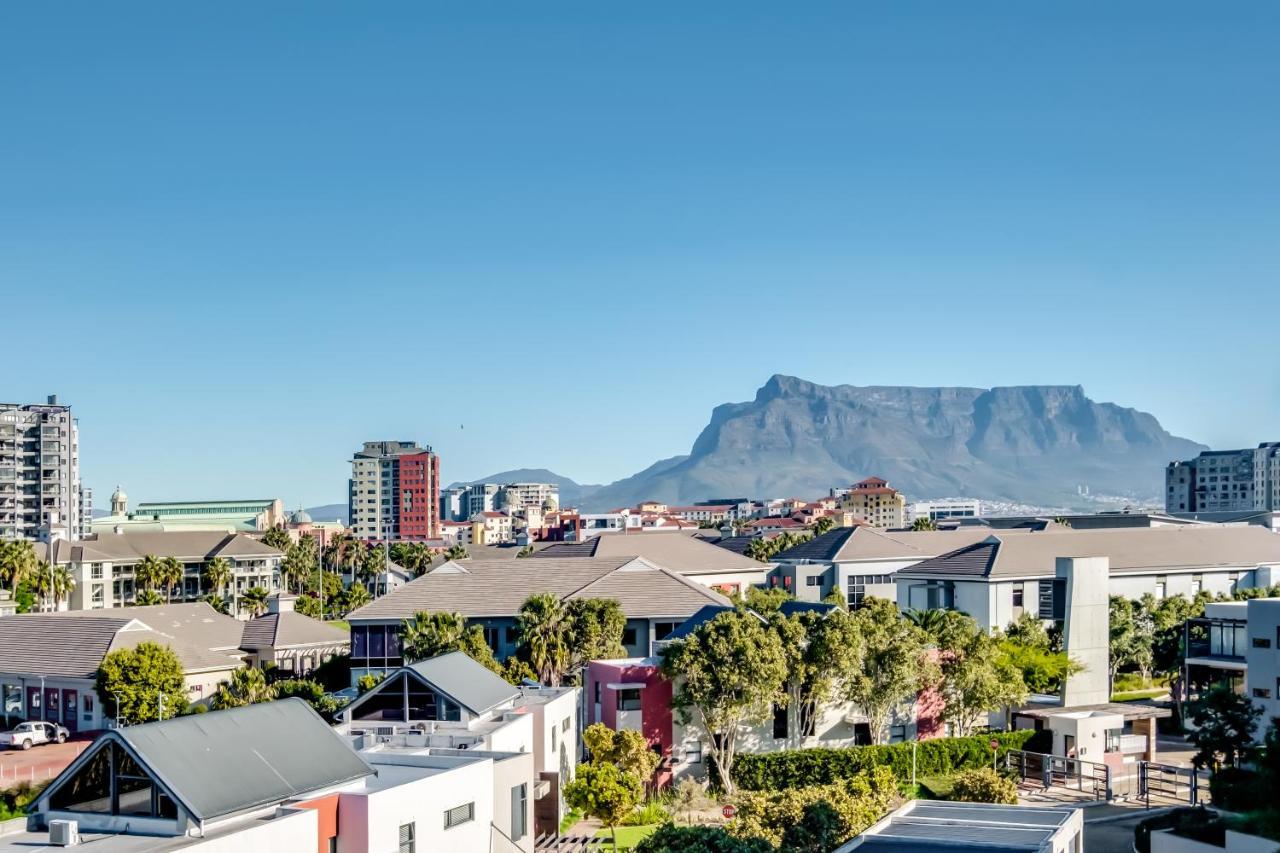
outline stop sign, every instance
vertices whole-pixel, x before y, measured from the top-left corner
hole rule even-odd
[[[999,741],[993,738],[990,742],[990,746],[993,751],[998,749],[999,745]]]
[[[731,804],[725,804],[722,809],[722,813],[725,819],[732,819],[736,816],[737,810],[735,806]]]

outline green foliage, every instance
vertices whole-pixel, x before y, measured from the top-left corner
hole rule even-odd
[[[7,582],[15,593],[15,598],[20,585],[27,581],[37,571],[38,559],[33,545],[30,541],[6,539],[0,541],[0,581]]]
[[[247,667],[234,672],[229,680],[220,685],[210,703],[215,710],[239,707],[271,700],[276,698],[276,688],[268,684],[262,670],[252,667]]]
[[[286,530],[280,525],[274,525],[266,531],[262,537],[263,543],[282,552],[287,552],[293,543],[291,538]]]
[[[441,612],[431,613],[419,612],[403,623],[402,644],[404,659],[408,663],[424,660],[453,651],[461,651],[500,676],[503,672],[485,638],[483,629],[478,625],[467,626],[462,614]]]
[[[517,552],[516,557],[519,558],[525,558],[532,557],[535,552],[535,548],[530,544],[524,546]]]
[[[1000,654],[1009,665],[1018,672],[1023,683],[1032,693],[1051,694],[1059,692],[1066,678],[1083,670],[1081,665],[1069,659],[1065,652],[1052,652],[1046,642],[1044,646],[1025,645],[1007,637],[998,641]]]
[[[884,738],[890,717],[914,700],[919,691],[938,680],[938,667],[927,652],[925,632],[900,615],[894,603],[869,596],[861,607],[852,613],[857,630],[863,639],[866,649],[862,669],[848,681],[844,697],[861,707],[869,720],[873,740],[878,743]]]
[[[47,781],[34,784],[28,781],[19,781],[14,785],[0,791],[0,821],[9,820],[23,816],[28,806],[37,799],[48,783]]]
[[[459,543],[453,545],[445,551],[444,556],[448,561],[464,560],[469,558],[469,554],[467,548],[463,545]]]
[[[986,720],[988,712],[1021,704],[1026,700],[1028,691],[1020,671],[1001,650],[999,640],[980,627],[970,616],[956,611],[934,610],[907,614],[908,618],[929,635],[938,653],[941,675],[940,692],[945,702],[945,716],[955,734],[965,736]]]
[[[309,593],[298,596],[294,603],[294,610],[303,615],[315,619],[322,619],[323,615],[321,605],[318,598]]]
[[[568,602],[565,606],[568,636],[564,641],[569,645],[569,670],[577,670],[593,659],[611,659],[624,657],[626,653],[622,640],[626,625],[626,617],[617,600],[601,598],[579,598]]]
[[[207,588],[215,595],[222,596],[226,588],[232,583],[234,576],[233,571],[228,561],[222,557],[215,557],[206,563],[201,572],[202,579]]]
[[[656,831],[634,848],[634,853],[773,853],[775,847],[761,838],[743,838],[732,835],[722,828],[706,826],[678,827],[670,823],[660,826]]]
[[[433,562],[435,554],[427,543],[417,542],[396,542],[391,547],[391,559],[405,569],[410,571],[416,576],[420,576],[426,572]]]
[[[541,683],[551,686],[559,686],[570,665],[572,654],[570,633],[573,625],[560,598],[553,593],[535,593],[527,598],[522,604],[516,619],[523,653],[536,672]]]
[[[672,793],[672,807],[676,812],[685,814],[688,823],[693,823],[693,812],[701,810],[711,805],[712,801],[703,785],[693,778],[685,777],[675,787]]]
[[[314,538],[307,534],[299,538],[298,542],[287,546],[285,556],[281,563],[280,571],[286,587],[300,593],[319,566],[319,555]]]
[[[818,709],[827,706],[833,698],[846,692],[850,683],[862,673],[865,654],[865,643],[853,616],[843,608],[826,614],[805,610],[785,617],[778,613],[770,615],[770,627],[779,637],[785,657],[786,671],[786,702],[790,709],[788,739],[793,748],[801,745],[804,733],[811,731],[814,715]]]
[[[649,800],[625,818],[622,825],[627,826],[645,826],[665,823],[671,820],[672,816],[669,808],[662,802],[658,800]]]
[[[910,529],[914,531],[933,531],[937,530],[937,526],[934,520],[926,516],[922,516],[914,519]]]
[[[359,695],[363,695],[373,689],[386,678],[385,674],[380,674],[368,673],[357,678],[357,687]]]
[[[783,603],[793,599],[793,596],[782,587],[776,587],[765,589],[749,585],[742,594],[734,596],[734,603],[765,616],[778,611]]]
[[[897,800],[897,783],[889,768],[878,767],[852,778],[832,784],[764,792],[745,792],[739,798],[737,815],[728,823],[729,833],[746,838],[764,838],[775,844],[783,843],[787,837],[808,843],[818,834],[826,844],[834,841],[834,845],[822,849],[829,850],[864,830],[882,818]],[[825,802],[832,814],[813,814],[809,807]]]
[[[501,675],[508,683],[518,686],[526,680],[537,682],[537,674],[527,662],[513,655],[503,664]]]
[[[336,655],[326,660],[311,673],[310,678],[319,683],[328,691],[333,691],[347,687],[351,685],[351,661],[349,655]]]
[[[165,603],[164,597],[154,589],[144,588],[135,594],[134,606],[153,606]]]
[[[760,562],[768,562],[780,553],[813,538],[813,534],[807,531],[798,533],[787,531],[770,538],[758,537],[749,542],[745,555]]]
[[[345,615],[369,603],[372,599],[366,587],[359,583],[353,583],[340,593],[336,600],[336,608]]]
[[[259,586],[247,589],[240,595],[240,606],[243,611],[254,617],[261,615],[267,611],[267,599],[271,593],[265,588]]]
[[[829,784],[854,777],[876,767],[889,767],[899,780],[911,779],[913,743],[904,743],[836,749],[818,748],[743,755],[734,763],[733,779],[741,788],[751,790],[776,790]],[[917,775],[921,776],[947,774],[966,769],[990,766],[992,761],[991,739],[998,741],[997,757],[1003,756],[1009,749],[1021,749],[1034,734],[1030,729],[961,738],[937,738],[915,743]]]
[[[1192,761],[1197,768],[1209,768],[1215,772],[1224,766],[1236,767],[1253,752],[1253,728],[1262,713],[1261,709],[1254,706],[1249,698],[1236,693],[1229,687],[1224,685],[1211,688],[1190,710],[1190,719],[1195,727],[1188,737],[1197,750]]]
[[[1111,596],[1109,617],[1110,631],[1110,664],[1112,677],[1122,669],[1130,668],[1137,669],[1144,679],[1148,678],[1154,663],[1154,624],[1150,614],[1139,604],[1121,596]]]
[[[1239,812],[1252,812],[1271,806],[1274,799],[1274,792],[1265,783],[1265,776],[1252,770],[1235,767],[1224,767],[1210,777],[1210,790],[1213,804],[1228,811]]]
[[[590,752],[592,763],[613,763],[622,770],[646,782],[652,778],[659,761],[657,753],[652,750],[648,741],[640,732],[632,730],[615,731],[600,723],[594,723],[583,732],[583,740]],[[662,822],[658,820],[646,823]]]
[[[151,642],[142,642],[131,649],[119,649],[106,655],[97,671],[95,688],[105,715],[131,725],[158,720],[162,705],[165,718],[176,716],[187,706],[185,680],[183,666],[176,653],[167,646]]]
[[[953,778],[949,799],[961,802],[1004,804],[1018,804],[1018,791],[1016,783],[989,767],[982,767],[960,771]]]
[[[710,754],[726,790],[731,793],[733,785],[730,771],[733,766],[740,732],[744,727],[770,718],[774,703],[784,700],[783,686],[788,676],[786,655],[777,633],[768,629],[753,615],[738,611],[726,611],[699,626],[683,640],[671,644],[663,650],[662,672],[675,683],[672,704],[684,723],[696,719],[698,726],[710,735]]]
[[[563,787],[563,796],[566,804],[582,811],[584,815],[598,819],[604,826],[613,832],[616,850],[616,827],[632,813],[642,798],[643,790],[640,780],[612,763],[592,763],[579,765],[574,779]]]

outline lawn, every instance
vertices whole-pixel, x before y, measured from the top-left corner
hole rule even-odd
[[[1169,688],[1165,687],[1154,688],[1121,692],[1114,693],[1111,698],[1111,702],[1124,702],[1143,699],[1149,699],[1158,697],[1169,693]]]
[[[657,824],[640,826],[623,826],[617,828],[617,842],[619,851],[630,850],[659,828]],[[610,842],[612,835],[609,829],[600,829],[595,836],[606,840],[601,851],[613,851]]]

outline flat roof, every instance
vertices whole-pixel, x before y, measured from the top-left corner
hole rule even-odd
[[[1041,850],[1073,816],[1074,810],[1023,806],[1013,806],[921,800],[909,802],[843,847],[839,851],[911,850],[932,853],[972,847],[986,853],[1027,853]]]
[[[1032,708],[1025,708],[1014,711],[1014,716],[1023,716],[1035,719],[1045,719],[1066,714],[1090,712],[1097,712],[1121,715],[1127,721],[1142,719],[1169,718],[1173,715],[1171,710],[1150,705],[1123,703],[1102,703],[1093,705],[1059,706]]]

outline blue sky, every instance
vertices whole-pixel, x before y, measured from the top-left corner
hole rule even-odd
[[[84,475],[103,501],[118,480],[135,500],[268,495],[308,504],[344,500],[348,457],[364,438],[417,438],[441,451],[446,481],[522,466],[547,466],[581,481],[609,481],[688,448],[716,403],[746,399],[775,371],[828,383],[942,385],[1081,383],[1093,397],[1153,411],[1171,431],[1224,447],[1280,438],[1277,321],[1280,250],[1280,5],[1264,2],[1164,3],[427,3],[7,4],[0,12],[0,333],[24,365],[4,376],[0,399],[34,400],[56,391],[80,413]]]

